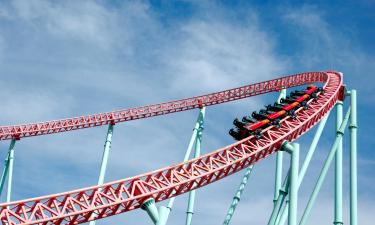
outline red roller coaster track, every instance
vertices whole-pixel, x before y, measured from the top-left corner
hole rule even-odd
[[[319,101],[311,103],[308,110],[298,110],[296,120],[288,117],[283,119],[280,128],[269,127],[265,130],[261,139],[257,139],[252,136],[228,146],[184,163],[171,166],[138,176],[91,187],[58,194],[13,202],[0,205],[0,219],[3,224],[78,224],[111,216],[128,211],[139,208],[146,199],[153,198],[158,202],[190,191],[219,180],[253,164],[276,151],[284,140],[293,141],[313,127],[343,96],[342,74],[332,71],[326,72],[311,72],[298,74],[215,93],[176,101],[94,115],[32,124],[0,127],[0,140],[14,139],[61,132],[91,127],[171,113],[232,101],[282,89],[317,82],[324,83],[324,94],[319,97]]]

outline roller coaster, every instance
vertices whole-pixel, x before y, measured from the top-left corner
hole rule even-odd
[[[10,140],[10,144],[1,178],[0,194],[7,182],[7,195],[6,202],[0,204],[0,224],[14,225],[23,224],[78,224],[88,222],[92,225],[100,219],[141,208],[146,211],[155,225],[166,225],[176,196],[189,192],[189,200],[187,210],[186,224],[191,225],[194,209],[195,190],[231,175],[241,170],[245,170],[244,176],[223,221],[224,225],[229,224],[250,177],[253,166],[266,157],[276,153],[276,166],[273,210],[268,221],[268,225],[285,224],[287,219],[289,225],[306,224],[331,163],[335,158],[335,183],[334,224],[343,224],[342,155],[344,133],[348,125],[350,134],[350,225],[357,225],[357,121],[356,90],[347,90],[343,82],[343,74],[335,71],[321,71],[296,74],[214,93],[179,100],[133,108],[79,117],[19,125],[0,126],[0,141]],[[26,138],[65,132],[108,125],[101,167],[97,185],[67,192],[11,202],[12,177],[15,146],[18,140]],[[183,162],[140,175],[115,181],[104,183],[104,177],[115,124],[128,121],[180,112],[188,110],[200,110]],[[234,122],[235,128],[228,132],[237,142],[200,156],[201,140],[203,132],[206,107],[269,93],[280,92],[279,100],[257,112],[244,116],[241,122],[237,118]],[[298,191],[329,115],[336,106],[336,136],[302,216],[299,221],[297,216],[298,202]],[[299,164],[299,144],[295,141],[318,123],[319,124],[301,168]],[[282,161],[283,153],[290,155],[290,165],[288,173],[282,182]],[[293,91],[288,97],[285,90],[299,86],[306,86],[305,90]],[[343,102],[350,97],[350,106],[343,117]],[[169,199],[168,205],[156,207],[156,203]],[[190,156],[194,149],[194,156]]]

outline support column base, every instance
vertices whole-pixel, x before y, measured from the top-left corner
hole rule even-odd
[[[146,200],[142,203],[141,209],[145,210],[150,217],[154,224],[156,224],[159,220],[159,213],[157,208],[155,204],[155,200],[152,198],[150,198]]]

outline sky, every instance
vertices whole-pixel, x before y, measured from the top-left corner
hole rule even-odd
[[[374,221],[375,199],[374,185],[375,155],[371,148],[375,144],[372,117],[375,101],[371,82],[374,77],[374,2],[370,0],[348,1],[276,1],[53,1],[6,1],[0,0],[0,83],[1,109],[0,124],[5,125],[52,120],[109,111],[194,96],[306,71],[336,70],[344,73],[344,81],[348,89],[358,89],[358,190],[359,224],[368,225]],[[23,139],[16,143],[12,200],[17,200],[66,191],[94,185],[97,181],[107,126]],[[136,175],[182,161],[198,112],[187,111],[181,113],[118,124],[115,125],[111,152],[105,181],[111,181]],[[267,223],[272,208],[275,162],[275,156],[271,156],[256,165],[232,221],[236,225],[252,224],[258,225]],[[278,93],[274,93],[207,108],[202,152],[207,153],[234,142],[227,133],[234,117],[241,117],[275,100]],[[198,190],[193,221],[197,225],[214,225],[222,223],[231,200],[244,172],[236,174]],[[334,137],[335,111],[332,111],[318,148],[299,192],[299,216],[301,216]],[[332,167],[312,211],[309,224],[331,224],[333,220],[333,172]],[[149,225],[151,221],[143,210],[137,210],[98,221],[97,224]],[[349,212],[349,137],[347,131],[344,140],[344,224],[348,224]],[[187,194],[177,198],[168,224],[185,224]],[[315,129],[298,140],[301,145],[301,165]],[[10,141],[0,141],[0,158],[5,158]],[[289,162],[288,157],[284,157],[284,176]],[[349,99],[344,103],[346,111]]]

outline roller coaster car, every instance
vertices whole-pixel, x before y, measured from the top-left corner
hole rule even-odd
[[[240,120],[237,118],[233,121],[233,125],[234,125],[238,128],[240,129],[244,127],[247,123],[245,122],[238,121]]]
[[[296,98],[295,98],[288,96],[285,98],[281,98],[280,102],[283,103],[287,103],[288,104],[296,102]]]
[[[299,96],[297,97],[304,95],[305,93],[305,91],[302,91],[296,90],[292,92],[291,91],[290,96],[292,97]]]
[[[275,101],[274,105],[269,104],[269,105],[266,106],[266,109],[269,110],[275,111],[279,111],[283,110],[283,106],[285,105],[280,104],[276,102]]]
[[[238,141],[241,140],[241,136],[240,136],[239,132],[235,131],[233,128],[229,130],[229,134],[236,140]]]
[[[245,129],[230,129],[229,133],[234,139],[238,141],[243,139],[251,135],[249,131]]]
[[[251,132],[245,129],[236,130],[232,128],[232,129],[229,130],[229,133],[235,140],[239,141],[251,135],[253,135],[258,139],[262,137],[262,130],[260,129],[254,130],[256,131]]]
[[[267,118],[267,114],[265,110],[260,110],[258,114],[255,110],[252,114],[252,117],[257,120],[262,120]]]
[[[244,116],[241,121],[237,117],[233,122],[235,129],[230,129],[229,134],[236,140],[240,140],[245,138],[251,135],[258,139],[264,135],[262,133],[263,129],[269,126],[273,126],[276,128],[281,128],[281,120],[287,116],[291,117],[293,119],[297,118],[296,111],[301,107],[305,110],[309,108],[309,102],[312,98],[314,101],[318,101],[319,94],[323,94],[324,90],[320,87],[317,87],[313,85],[309,85],[306,89],[301,91],[297,90],[290,93],[290,95],[284,98],[281,98],[280,103],[275,102],[272,106],[271,104],[265,106],[265,109],[258,110],[260,112],[255,111],[249,116]]]
[[[244,116],[242,119],[243,122],[251,123],[255,123],[258,121],[252,117],[248,116]]]

